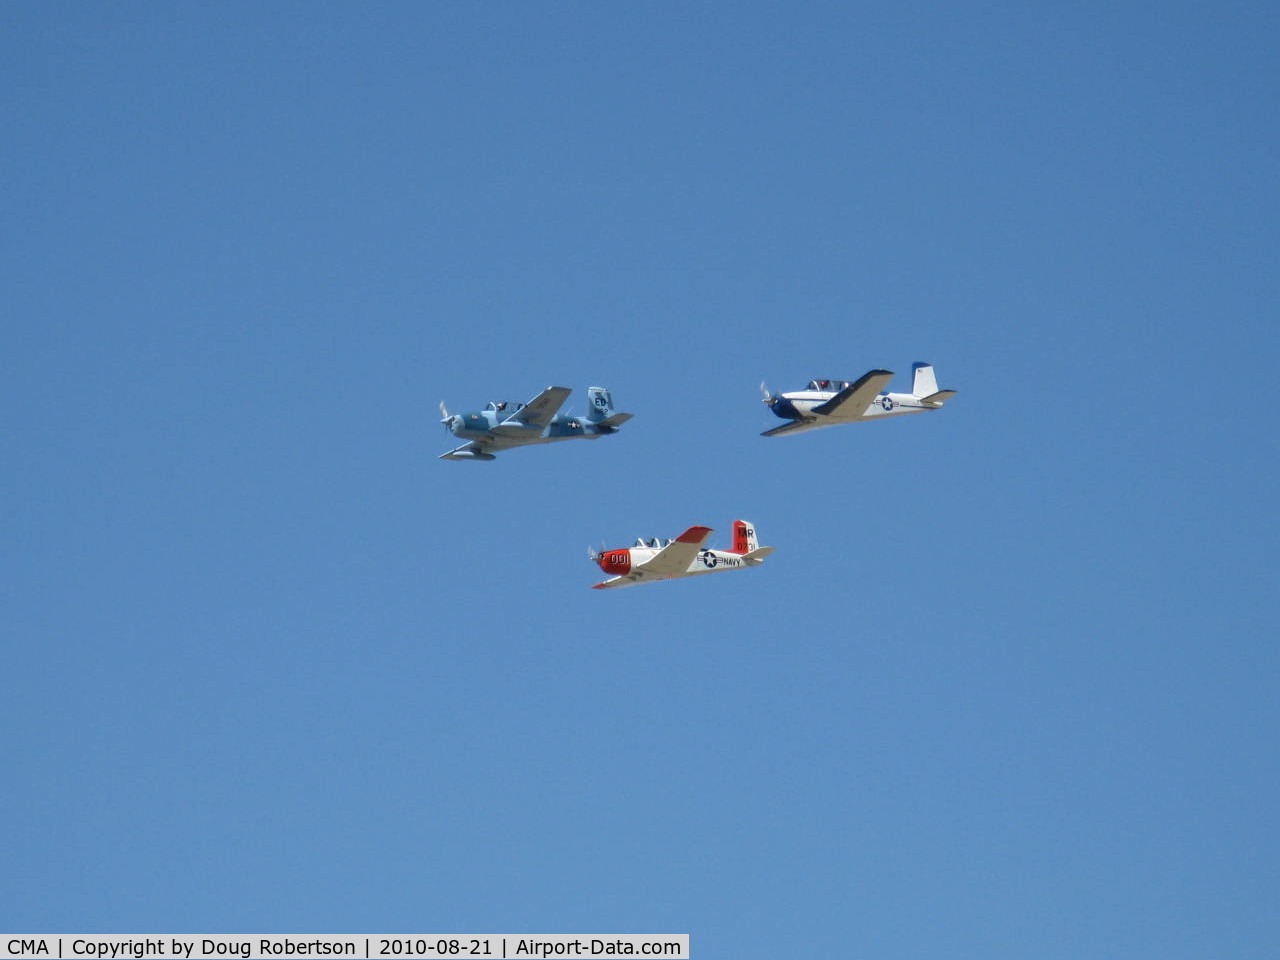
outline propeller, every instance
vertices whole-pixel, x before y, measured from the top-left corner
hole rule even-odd
[[[768,389],[763,379],[760,384],[760,389],[763,396],[762,402],[766,403],[770,403],[774,398]]]
[[[588,557],[593,562],[598,562],[601,555],[601,551],[597,551],[590,543],[588,546]]]
[[[449,431],[453,418],[448,412],[444,401],[440,401],[439,408],[442,417],[441,422],[445,427]]]

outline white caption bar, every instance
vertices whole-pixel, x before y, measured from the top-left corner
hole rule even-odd
[[[137,934],[129,935],[34,935],[0,934],[0,960],[151,960],[217,960],[263,958],[343,957],[376,960],[387,958],[487,958],[491,960],[518,960],[585,957],[655,957],[684,959],[689,957],[689,934],[605,935],[420,934],[402,935],[180,935]]]

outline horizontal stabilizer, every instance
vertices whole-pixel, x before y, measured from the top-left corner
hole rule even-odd
[[[940,405],[951,398],[956,395],[957,391],[953,390],[941,390],[920,399],[923,404]]]
[[[617,413],[597,423],[596,426],[604,428],[616,428],[632,418],[634,414],[626,413]]]
[[[748,562],[754,561],[759,562],[774,552],[775,548],[767,546],[763,546],[756,549],[744,555],[743,559]]]

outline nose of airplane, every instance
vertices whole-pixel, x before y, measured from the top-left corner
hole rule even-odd
[[[613,550],[600,553],[597,561],[602,571],[611,575],[622,575],[629,572],[631,566],[629,550]]]
[[[798,419],[800,415],[791,400],[780,396],[772,398],[769,402],[769,406],[772,412],[778,417],[788,419]]]

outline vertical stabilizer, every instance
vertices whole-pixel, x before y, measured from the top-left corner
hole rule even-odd
[[[747,554],[757,549],[758,541],[754,527],[751,523],[741,520],[736,520],[733,524],[733,544],[730,552],[737,554]]]
[[[916,397],[928,397],[938,392],[937,382],[933,366],[925,362],[915,362],[913,366],[913,383],[912,394]]]
[[[613,412],[613,402],[610,392],[605,388],[596,386],[588,387],[588,411],[586,416],[589,421],[598,423],[610,417]]]

